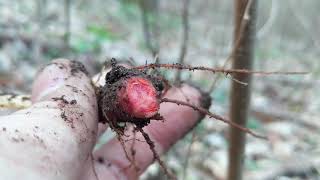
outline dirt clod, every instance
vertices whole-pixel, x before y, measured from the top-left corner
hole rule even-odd
[[[56,101],[60,101],[64,103],[65,104],[69,104],[69,100],[68,102],[65,98],[65,95],[60,96],[62,97],[53,97],[52,100]]]
[[[71,99],[70,104],[73,105],[77,104],[77,101],[76,100],[72,100]]]
[[[70,71],[73,76],[80,72],[81,72],[87,75],[88,76],[89,74],[85,67],[81,62],[77,61],[73,61],[75,60],[71,61],[70,66],[71,67],[71,71]]]
[[[67,117],[65,113],[65,111],[62,111],[61,115],[60,115],[62,119],[65,119],[63,120],[68,121]]]

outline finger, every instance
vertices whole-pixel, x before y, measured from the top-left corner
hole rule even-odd
[[[94,153],[96,161],[96,167],[100,177],[104,178],[104,175],[112,173],[116,178],[121,178],[126,177],[129,179],[136,179],[153,161],[153,154],[151,153],[149,145],[144,142],[136,141],[135,142],[131,141],[125,143],[127,151],[130,157],[130,149],[135,149],[135,164],[139,167],[139,171],[137,173],[133,166],[130,167],[130,162],[126,157],[121,145],[116,138],[110,141],[99,149]],[[168,103],[161,104],[160,113],[164,118],[165,122],[153,121],[146,127],[144,129],[149,135],[155,144],[155,148],[158,154],[160,155],[167,151],[172,145],[186,134],[199,121],[201,117],[199,113],[190,108]],[[204,98],[198,90],[188,85],[183,85],[180,90],[174,89],[169,90],[166,96],[169,98],[181,100],[185,101],[187,96],[191,103],[198,105],[202,105],[200,100]],[[140,133],[136,137],[137,139],[144,140]],[[132,132],[126,140],[133,138]],[[104,171],[100,169],[105,169]],[[129,134],[130,132],[125,133]],[[133,148],[130,147],[133,145]]]
[[[97,129],[97,107],[95,93],[90,81],[83,66],[76,62],[60,59],[53,62],[42,70],[38,75],[33,86],[32,99],[34,105],[29,108],[2,118],[1,122],[2,128],[6,130],[0,137],[0,152],[3,157],[9,157],[0,163],[8,163],[8,169],[14,166],[15,174],[21,176],[32,177],[32,179],[43,179],[44,176],[47,179],[78,179],[83,169],[83,165],[90,156],[92,148],[95,142]]]

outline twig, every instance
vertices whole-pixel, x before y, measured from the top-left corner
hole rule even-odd
[[[210,117],[228,124],[232,126],[257,138],[263,139],[267,140],[267,138],[268,137],[257,134],[251,130],[242,126],[239,125],[221,116],[214,114],[207,110],[201,107],[196,106],[182,101],[165,98],[164,97],[161,101],[161,103],[164,102],[174,103],[180,105],[187,106],[201,113],[202,114],[208,115]]]
[[[189,8],[190,0],[184,0],[182,14],[183,32],[183,37],[180,51],[179,60],[179,64],[184,64],[184,62],[187,50],[188,45],[189,33]],[[177,71],[174,82],[177,83],[181,80],[181,71]]]

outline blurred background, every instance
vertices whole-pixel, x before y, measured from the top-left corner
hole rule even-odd
[[[0,93],[30,94],[31,85],[38,69],[52,59],[62,57],[83,62],[91,75],[98,73],[103,63],[113,57],[119,60],[130,61],[138,65],[154,62],[157,58],[161,63],[170,63],[179,62],[182,47],[185,39],[184,32],[183,8],[186,0],[171,1],[167,0],[58,0],[54,1],[44,0],[21,1],[17,0],[0,0]],[[309,71],[309,75],[295,76],[253,76],[251,96],[251,104],[249,112],[248,127],[268,136],[270,140],[266,141],[247,136],[243,174],[243,179],[320,179],[320,107],[320,97],[318,96],[320,88],[320,35],[320,1],[316,0],[301,1],[297,0],[271,0],[267,1],[258,1],[253,69],[268,71]],[[234,24],[234,1],[204,0],[190,0],[188,6],[188,35],[187,48],[184,56],[185,64],[213,67],[222,67],[232,51]],[[211,119],[204,119],[199,125],[173,148],[163,159],[180,179],[226,179],[228,168],[228,125]],[[229,115],[230,79],[222,75],[211,92],[212,100],[211,111],[226,117]],[[219,75],[205,72],[191,72],[185,71],[181,74],[183,80],[191,81],[205,90],[209,89]],[[153,164],[141,179],[165,179],[157,164]],[[175,71],[169,70],[160,71],[171,81],[174,77]],[[108,134],[103,138],[108,139],[112,135]]]

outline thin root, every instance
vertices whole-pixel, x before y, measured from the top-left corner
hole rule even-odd
[[[91,154],[92,168],[94,176],[95,176],[96,180],[99,180],[99,177],[96,171],[95,163],[93,153],[91,153]]]
[[[135,138],[130,138],[132,139],[124,139],[124,142],[135,141],[142,142],[146,142],[146,141]]]
[[[132,162],[135,162],[136,158],[135,160],[136,155],[135,144],[136,136],[136,132],[134,128],[133,130],[133,141],[131,145],[130,149],[132,160]],[[135,170],[137,173],[140,169],[135,163],[134,166]]]
[[[214,114],[207,110],[201,107],[196,106],[182,101],[165,98],[164,97],[161,101],[161,103],[164,102],[174,103],[176,104],[190,107],[199,112],[203,114],[207,115],[211,118],[213,118],[224,122],[232,126],[257,138],[268,140],[269,139],[265,136],[264,136],[257,134],[251,130],[235,123],[221,116]]]
[[[122,136],[118,134],[118,140],[120,143],[122,147],[124,152],[127,159],[130,163],[130,165],[124,169],[129,168],[130,168],[132,165],[137,172],[139,170],[139,167],[136,165],[135,160],[135,156],[132,157],[132,160],[130,157],[128,152],[127,152],[124,140],[120,137]],[[132,150],[131,148],[130,150]]]
[[[153,63],[151,64],[134,67],[133,69],[143,69],[152,68],[150,69],[160,68],[175,69],[184,70],[182,69],[193,71],[197,70],[208,71],[214,73],[220,73],[231,74],[238,73],[249,74],[268,75],[284,75],[303,74],[307,74],[310,72],[306,72],[302,71],[301,72],[295,71],[290,72],[282,71],[269,71],[271,72],[265,71],[253,71],[245,69],[230,69],[216,68],[212,68],[201,66],[194,66],[178,64],[159,64]]]
[[[141,127],[137,127],[137,129],[143,136],[148,144],[149,145],[154,157],[154,161],[155,159],[159,164],[164,173],[168,176],[168,178],[172,180],[176,180],[177,179],[168,169],[165,164],[160,158],[155,149],[155,147],[154,142],[150,139],[149,135],[145,132],[144,131]]]

